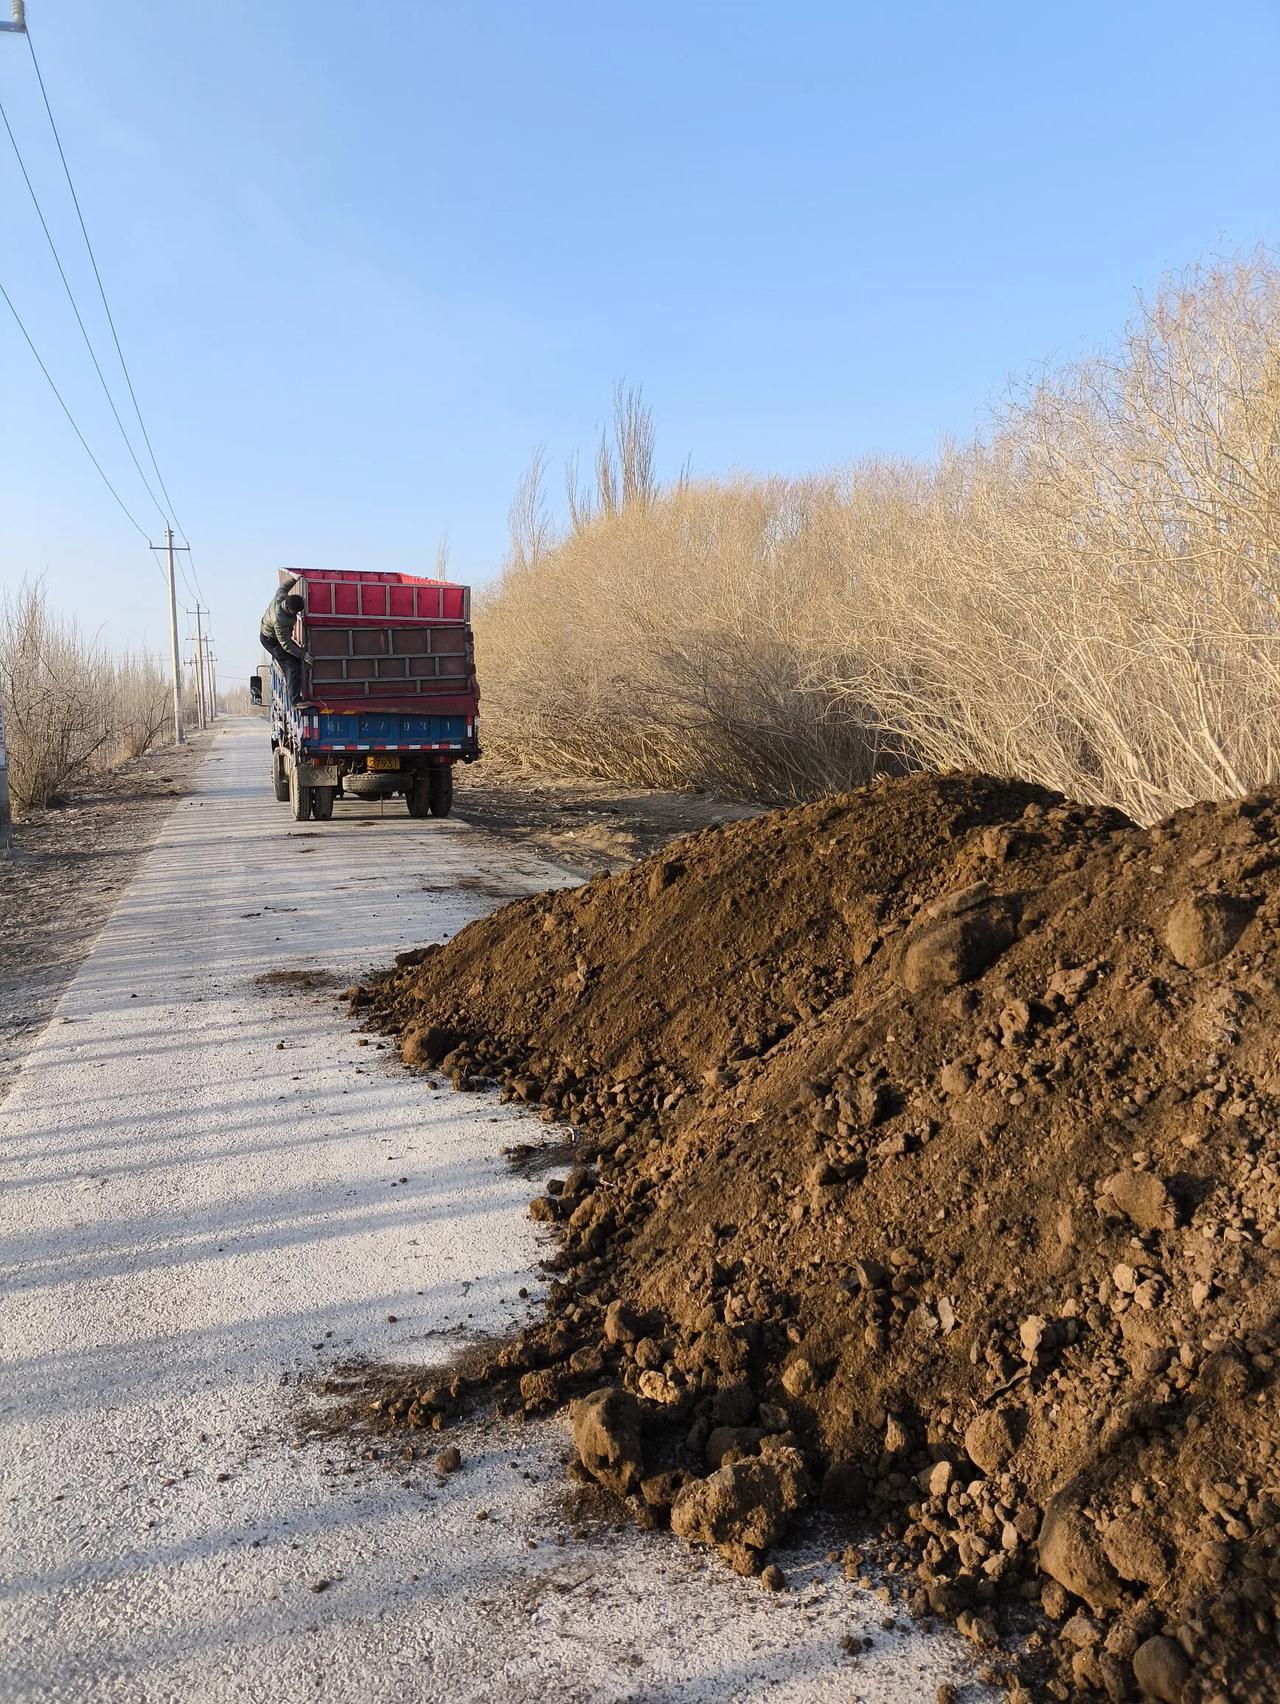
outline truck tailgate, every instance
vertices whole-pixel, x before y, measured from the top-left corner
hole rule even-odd
[[[430,714],[374,710],[351,713],[307,710],[303,712],[308,746],[321,751],[352,752],[447,750],[464,751],[474,740],[474,713]]]

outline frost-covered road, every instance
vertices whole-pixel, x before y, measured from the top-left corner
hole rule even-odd
[[[520,1316],[538,1245],[523,1211],[531,1189],[498,1154],[524,1115],[479,1096],[431,1095],[358,1037],[336,1001],[260,981],[268,970],[331,972],[335,990],[406,945],[442,938],[502,900],[567,878],[459,822],[413,822],[401,806],[340,805],[331,824],[294,825],[269,793],[263,724],[229,723],[73,982],[0,1112],[0,1696],[59,1700],[615,1700],[932,1698],[939,1680],[964,1678],[968,1654],[955,1640],[881,1629],[882,1603],[850,1592],[813,1543],[787,1558],[795,1589],[776,1599],[660,1536],[604,1530],[567,1538],[560,1422],[463,1434],[466,1469],[439,1484],[429,1465],[362,1461],[358,1447],[296,1443],[294,1378],[350,1353],[425,1362],[446,1357],[469,1333],[505,1329]],[[870,1629],[875,1645],[851,1664],[838,1639]]]

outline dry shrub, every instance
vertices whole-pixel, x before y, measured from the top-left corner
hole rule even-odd
[[[74,622],[50,615],[41,583],[26,582],[0,601],[0,688],[3,692],[10,784],[17,809],[40,808],[56,802],[68,782],[144,754],[167,730],[171,700],[163,671],[147,657],[112,657],[99,644],[85,639]]]
[[[1087,802],[1117,804],[1145,823],[1193,800],[1230,797],[1276,777],[1277,575],[1280,555],[1280,274],[1266,258],[1190,274],[1145,309],[1118,352],[1049,377],[1010,405],[988,443],[942,458],[902,534],[893,572],[872,561],[856,596],[832,601],[833,632],[858,637],[859,662],[845,672],[820,665],[811,677],[822,691],[849,692],[852,707],[870,701],[920,762],[941,767],[967,765],[1043,781]]]
[[[1116,352],[1063,369],[1013,398],[981,441],[945,452],[933,467],[865,462],[840,475],[800,481],[741,479],[656,488],[625,466],[630,445],[652,470],[652,429],[635,393],[618,392],[614,447],[602,441],[594,503],[573,489],[569,531],[557,539],[546,517],[539,458],[513,511],[513,555],[478,617],[491,739],[527,763],[570,767],[643,783],[711,785],[766,800],[806,797],[904,762],[943,768],[966,766],[1042,781],[1086,801],[1117,804],[1147,822],[1192,799],[1227,797],[1276,777],[1280,531],[1280,269],[1263,255],[1186,274],[1143,308]]]
[[[269,705],[263,706],[253,705],[247,685],[229,689],[220,688],[217,695],[217,712],[219,716],[253,716],[262,719],[269,718]]]
[[[832,695],[806,688],[805,674],[820,636],[816,615],[835,569],[831,523],[838,517],[827,482],[741,481],[730,484],[683,483],[678,489],[592,518],[556,547],[508,567],[495,594],[478,605],[477,622],[490,734],[524,761],[659,786],[700,785],[767,799],[797,799],[871,773],[881,742],[869,720],[833,710]]]

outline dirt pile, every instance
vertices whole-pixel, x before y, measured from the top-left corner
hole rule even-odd
[[[918,777],[702,833],[623,873],[515,904],[404,962],[353,1002],[399,1036],[405,1061],[467,1087],[485,1079],[577,1128],[577,1165],[532,1207],[561,1237],[547,1318],[500,1351],[494,1371],[530,1410],[571,1399],[581,1467],[627,1499],[637,1518],[718,1548],[735,1567],[759,1572],[789,1517],[811,1500],[854,1512],[880,1534],[915,1612],[944,1614],[991,1651],[1020,1632],[1019,1672],[1038,1695],[1182,1700],[1279,1697],[1280,1473],[1276,1370],[1280,1344],[1280,794],[1187,811],[1148,831],[1032,787],[958,776]],[[404,1424],[435,1423],[459,1391],[406,1392],[384,1412]]]

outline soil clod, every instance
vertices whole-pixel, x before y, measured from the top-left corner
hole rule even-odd
[[[496,1081],[566,1133],[575,1163],[534,1208],[548,1228],[550,1284],[544,1313],[458,1389],[492,1388],[519,1407],[571,1401],[577,1466],[632,1510],[763,1578],[772,1547],[811,1500],[862,1525],[867,1563],[913,1570],[912,1613],[947,1615],[1022,1697],[1280,1698],[1275,1655],[1280,1616],[1280,1066],[1280,794],[1191,808],[1150,829],[1037,787],[973,775],[915,776],[687,837],[649,862],[570,890],[519,900],[363,988],[357,1008],[399,1039],[438,1032],[455,1082]],[[456,1396],[403,1388],[379,1420],[436,1425]],[[998,1645],[1033,1628],[1015,1676]]]

